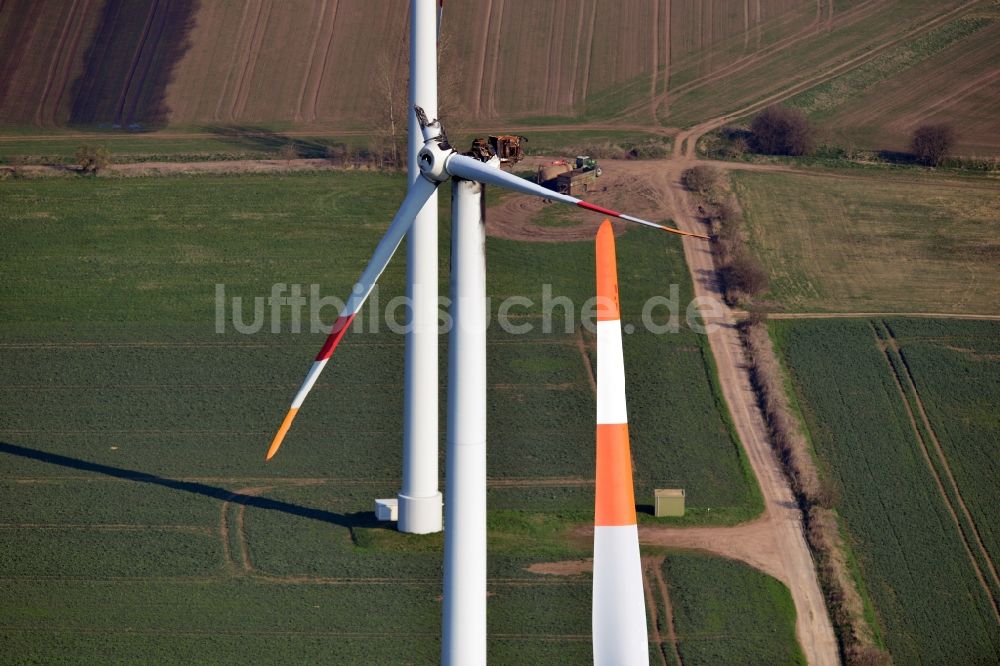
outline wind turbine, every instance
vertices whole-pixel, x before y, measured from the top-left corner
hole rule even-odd
[[[267,452],[268,461],[276,454],[299,409],[416,217],[441,183],[453,179],[452,278],[452,329],[450,333],[449,356],[445,515],[446,525],[442,663],[466,666],[486,663],[486,333],[485,222],[482,201],[482,185],[489,184],[559,202],[672,233],[703,237],[595,205],[568,195],[557,193],[500,170],[495,156],[486,163],[453,150],[438,120],[429,120],[421,108],[415,109],[425,140],[418,157],[421,177],[415,180],[355,286],[332,331],[312,365]]]
[[[649,661],[645,607],[636,517],[625,396],[625,381],[614,234],[609,221],[605,220],[596,237],[597,334],[596,459],[592,619],[592,635],[595,666],[648,666]]]
[[[404,200],[374,252],[295,397],[267,452],[267,461],[275,455],[303,403],[404,237],[424,214],[437,209],[430,205],[440,184],[452,178],[453,199],[452,266],[451,286],[453,323],[449,343],[447,442],[445,564],[442,663],[466,666],[486,663],[486,371],[485,224],[482,191],[487,183],[673,233],[702,237],[614,211],[553,191],[499,170],[495,157],[485,162],[456,152],[447,141],[439,120],[429,118],[419,103],[414,105],[414,116],[421,131],[421,144],[416,161],[420,176],[414,176]],[[420,514],[432,525],[436,490],[436,415],[432,447],[404,447],[404,484],[400,496],[415,499]],[[413,0],[413,60],[421,59],[421,67],[414,66],[414,97],[436,102],[426,78],[435,58],[427,59],[428,34],[435,34],[440,14],[431,21],[426,7],[434,8],[429,0]],[[431,376],[418,350],[419,344],[408,340],[408,369],[415,370],[406,381],[411,398],[424,384],[418,378]],[[421,263],[429,254],[426,244],[437,245],[428,224],[410,240],[411,258]],[[407,469],[422,469],[415,477],[426,481],[433,477],[433,492],[422,496],[407,485]],[[429,281],[422,277],[430,262],[412,270],[409,283],[426,287]],[[433,301],[436,318],[436,264],[434,260]],[[436,372],[434,386],[425,392],[437,394]],[[413,304],[414,325],[419,315]],[[420,313],[430,309],[425,303]]]

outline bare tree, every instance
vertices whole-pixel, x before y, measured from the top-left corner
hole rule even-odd
[[[723,269],[723,281],[728,289],[733,289],[752,297],[757,296],[767,291],[769,284],[767,271],[757,259],[744,248],[740,248],[731,259],[728,266]]]
[[[285,161],[287,167],[290,163],[290,161],[299,157],[298,151],[293,141],[289,141],[282,146],[279,151],[279,157]]]
[[[375,70],[375,87],[379,104],[374,117],[376,128],[376,158],[384,157],[398,166],[405,141],[407,126],[408,100],[408,79],[401,71],[400,63],[405,61],[403,50],[406,45],[405,41],[394,49],[384,49],[377,55]]]
[[[444,120],[452,133],[460,131],[460,121],[467,111],[464,105],[464,92],[462,88],[465,81],[465,63],[467,59],[457,52],[455,42],[450,33],[442,32],[438,41],[438,117]]]
[[[755,149],[762,153],[780,155],[805,155],[812,151],[814,142],[813,129],[804,113],[798,109],[772,105],[756,116],[752,122],[751,127]]]
[[[916,128],[911,139],[911,151],[920,163],[931,166],[938,166],[942,164],[952,149],[955,141],[955,133],[952,126],[944,123],[938,124],[925,124]]]

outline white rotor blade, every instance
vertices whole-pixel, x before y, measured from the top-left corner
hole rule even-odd
[[[697,237],[707,239],[708,236],[683,231],[595,205],[574,197],[556,192],[524,179],[492,167],[467,156],[455,153],[448,157],[445,168],[452,176],[507,188],[519,192],[577,206],[601,214],[640,224],[680,235]]]
[[[277,451],[300,407],[356,315],[361,308],[388,264],[405,235],[412,225],[415,217],[439,185],[420,176],[411,186],[405,198],[384,235],[376,247],[371,258],[354,288],[324,345],[317,356],[304,381],[294,398],[291,407],[273,440],[265,459],[270,460]]]

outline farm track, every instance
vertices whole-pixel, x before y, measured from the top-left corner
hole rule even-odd
[[[268,483],[273,485],[267,487],[286,486],[306,486],[329,485],[333,487],[379,486],[399,484],[400,478],[373,479],[344,478],[280,477],[268,478],[236,477],[178,477],[170,480],[180,483],[237,485],[241,483]],[[540,477],[518,478],[492,477],[487,480],[488,487],[495,488],[530,487],[560,487],[564,488],[589,486],[594,483],[594,478],[572,477]],[[88,475],[54,475],[43,477],[0,477],[0,482],[10,482],[20,484],[74,482],[133,483],[134,479]],[[236,494],[244,491],[232,491]]]
[[[593,393],[596,394],[597,385],[593,366],[590,359],[589,350],[583,336],[583,327],[577,329],[576,340],[576,346],[580,354],[587,376],[589,385]]]
[[[649,618],[649,641],[658,646],[657,655],[661,666],[669,666],[664,649],[663,638],[659,629],[658,606],[652,592],[652,584],[649,578],[654,575],[653,568],[662,564],[664,557],[656,558],[643,558],[643,565],[642,576],[645,601]]]
[[[670,593],[667,587],[667,583],[663,578],[663,563],[667,558],[662,556],[647,558],[644,580],[647,587],[647,601],[653,602],[649,605],[655,636],[660,647],[659,654],[663,665],[674,663],[680,666],[684,666],[684,662],[677,647],[677,631],[674,626],[674,607],[670,600]],[[667,635],[661,636],[656,616],[657,607],[653,597],[652,590],[654,583],[663,603],[663,623],[666,627]],[[667,649],[673,656],[673,663],[668,656]],[[652,580],[648,580],[648,576],[652,576]]]
[[[743,344],[735,327],[736,316],[723,302],[712,252],[705,241],[685,236],[682,241],[696,296],[714,304],[714,312],[702,311],[707,324],[713,324],[707,335],[724,397],[736,430],[761,489],[765,506],[764,517],[747,525],[725,528],[696,528],[641,532],[644,544],[655,538],[660,545],[701,548],[747,562],[780,580],[788,586],[797,611],[796,634],[809,664],[813,666],[839,664],[839,652],[811,555],[803,534],[802,516],[787,480],[770,445],[770,441],[749,377]],[[670,212],[672,218],[682,230],[702,233],[704,224],[691,212],[693,207],[679,177],[689,161],[675,159],[653,177],[647,175],[661,196],[661,208]]]
[[[813,319],[846,318],[872,319],[890,317],[973,320],[981,320],[996,321],[1000,320],[1000,315],[947,313],[915,312],[856,312],[838,313],[834,312],[794,313],[781,312],[779,313],[766,313],[769,319],[782,320]]]
[[[876,344],[884,356],[906,411],[912,431],[944,504],[954,524],[976,576],[990,601],[991,609],[998,624],[1000,624],[1000,604],[995,590],[1000,588],[1000,582],[995,565],[982,541],[978,528],[966,505],[945,454],[927,416],[912,376],[900,352],[898,342],[883,321],[878,327],[872,326]],[[920,428],[909,397],[912,396],[924,430]],[[901,376],[892,360],[894,355],[905,377]],[[932,447],[933,456],[945,473],[943,478],[932,458]],[[980,559],[986,564],[987,572],[982,571]],[[958,515],[959,509],[969,528]]]

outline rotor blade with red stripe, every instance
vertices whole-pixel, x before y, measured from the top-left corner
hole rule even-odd
[[[498,186],[526,194],[538,196],[563,203],[574,205],[601,214],[680,235],[708,239],[708,236],[680,230],[599,206],[574,197],[550,190],[537,184],[487,165],[467,156],[455,153],[448,157],[445,167],[449,174],[461,178]]]
[[[357,313],[362,307],[413,222],[415,217],[439,185],[421,177],[414,182],[384,235],[376,247],[370,260],[354,288],[324,345],[315,359],[303,383],[294,398],[292,404],[271,444],[265,460],[270,460],[276,453],[302,404]]]

